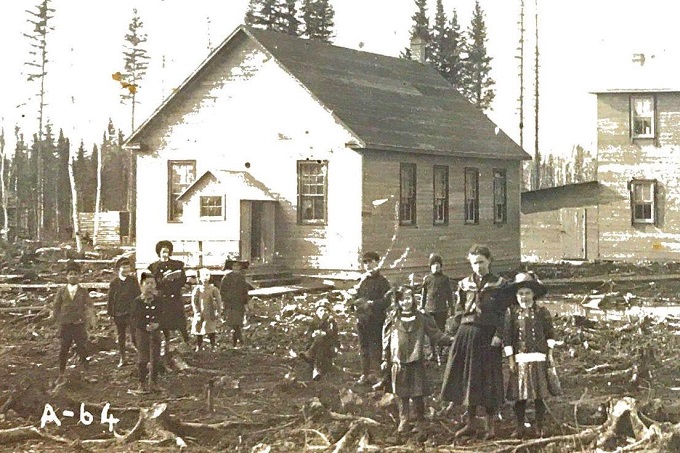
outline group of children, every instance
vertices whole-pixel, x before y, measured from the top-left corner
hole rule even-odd
[[[357,383],[361,385],[373,383],[371,371],[380,365],[382,386],[396,396],[399,410],[399,432],[405,432],[413,420],[417,430],[424,419],[424,398],[430,394],[425,368],[427,338],[436,358],[449,346],[440,395],[443,401],[467,407],[464,427],[455,433],[456,437],[472,436],[478,432],[477,407],[484,406],[487,420],[484,438],[494,438],[496,413],[506,397],[513,402],[517,425],[512,437],[525,437],[525,416],[527,401],[535,402],[535,430],[541,436],[546,407],[543,400],[550,395],[547,372],[553,360],[554,331],[549,311],[535,301],[546,293],[546,289],[532,273],[519,273],[511,283],[489,271],[492,258],[488,247],[475,245],[468,252],[472,273],[453,287],[449,278],[442,272],[443,260],[438,254],[430,257],[430,272],[424,279],[419,307],[414,287],[407,285],[394,288],[380,272],[380,256],[373,252],[364,253],[362,261],[365,272],[358,285],[351,305],[356,314],[361,360],[361,375]],[[121,368],[126,364],[126,337],[129,330],[136,349],[140,391],[157,390],[157,373],[161,352],[161,331],[167,348],[172,330],[178,330],[185,342],[189,342],[181,293],[186,280],[183,262],[169,258],[173,251],[171,242],[161,240],[155,248],[160,259],[142,273],[138,284],[129,259],[123,258],[116,263],[117,275],[110,284],[108,310],[116,326]],[[202,268],[191,296],[193,314],[191,332],[196,338],[196,352],[202,348],[204,335],[215,346],[220,316],[224,317],[232,332],[232,345],[244,342],[241,329],[250,287],[240,271],[243,262],[228,259],[219,289],[213,283],[210,271]],[[68,353],[73,343],[83,364],[87,366],[87,332],[96,322],[94,306],[87,290],[79,285],[80,267],[70,260],[66,267],[67,285],[59,289],[54,298],[53,317],[59,324],[60,351],[58,383],[63,383]],[[329,300],[321,299],[315,306],[316,316],[307,330],[308,342],[300,357],[310,364],[315,381],[330,370],[338,339],[338,331]],[[504,395],[502,352],[508,359],[509,377]]]
[[[126,365],[126,339],[128,331],[137,353],[139,384],[137,391],[157,391],[157,375],[160,368],[161,346],[161,332],[165,338],[165,353],[169,354],[170,331],[177,330],[188,345],[189,338],[182,294],[182,288],[187,280],[183,262],[170,258],[174,247],[170,241],[161,241],[155,246],[159,259],[142,272],[138,281],[132,270],[132,264],[128,258],[120,258],[115,265],[117,275],[110,283],[108,295],[107,312],[115,324],[119,354],[118,367]],[[241,331],[250,287],[240,269],[246,263],[230,258],[225,263],[225,275],[218,289],[212,282],[212,275],[208,269],[201,269],[198,274],[199,281],[192,291],[191,302],[193,313],[191,332],[196,338],[196,352],[202,348],[204,335],[208,337],[211,347],[215,346],[220,317],[224,313],[226,325],[233,330],[232,343],[235,347],[244,340]],[[52,317],[58,324],[60,341],[59,376],[55,384],[63,384],[65,380],[65,370],[69,351],[74,342],[81,361],[87,368],[87,331],[93,328],[96,322],[95,308],[87,290],[80,285],[81,267],[71,259],[66,265],[67,285],[58,290],[54,299]]]

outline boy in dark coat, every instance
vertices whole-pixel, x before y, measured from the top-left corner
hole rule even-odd
[[[66,265],[66,276],[67,284],[63,287],[59,288],[54,298],[52,315],[51,319],[57,322],[59,327],[60,348],[59,357],[59,376],[55,384],[65,384],[65,370],[70,348],[75,343],[76,350],[84,367],[87,371],[88,360],[87,355],[87,345],[88,341],[87,330],[94,328],[96,321],[96,314],[93,302],[87,290],[79,285],[81,269],[79,265],[70,259]]]
[[[307,349],[299,355],[313,367],[312,376],[314,380],[320,379],[323,373],[328,372],[332,367],[332,361],[335,354],[335,348],[338,344],[338,333],[336,321],[331,314],[332,308],[328,299],[320,299],[316,305],[316,316],[311,322],[306,332],[307,342]]]
[[[423,283],[421,303],[421,309],[427,314],[431,315],[434,319],[439,329],[444,331],[448,315],[453,308],[453,289],[449,277],[442,272],[443,261],[440,255],[432,254],[429,259],[429,265],[432,272],[424,277]]]
[[[182,289],[187,279],[184,269],[184,263],[178,260],[172,259],[173,246],[170,241],[162,240],[157,243],[155,249],[159,260],[149,265],[148,269],[153,274],[158,292],[164,306],[163,311],[163,317],[160,321],[162,331],[165,338],[165,352],[169,352],[170,331],[175,330],[179,331],[185,343],[189,346],[189,337],[187,327],[187,322],[182,295]]]
[[[365,252],[362,258],[362,262],[365,272],[358,286],[355,299],[352,305],[357,315],[357,328],[360,345],[361,363],[362,373],[356,384],[363,385],[368,384],[372,365],[378,366],[381,360],[382,340],[382,330],[390,300],[387,294],[391,290],[390,282],[379,272],[380,258],[376,252]]]
[[[136,277],[131,274],[131,261],[127,258],[120,258],[116,263],[116,267],[118,274],[111,282],[109,287],[107,308],[108,315],[113,318],[117,332],[117,339],[120,359],[117,367],[122,367],[125,363],[126,350],[125,352],[126,332],[129,326],[130,332],[133,344],[135,344],[134,326],[131,325],[130,316],[132,302],[140,293],[139,284]]]
[[[144,392],[151,390],[157,390],[157,365],[160,361],[160,348],[161,344],[160,333],[160,324],[162,316],[163,303],[157,295],[155,277],[150,272],[143,272],[141,276],[141,295],[134,299],[131,308],[131,320],[136,332],[139,376],[139,391]],[[151,386],[147,386],[147,379],[151,373]]]
[[[228,328],[232,329],[232,344],[235,348],[239,342],[243,346],[243,340],[242,327],[244,323],[245,309],[249,299],[248,292],[252,288],[241,271],[241,268],[247,266],[247,262],[231,259],[227,259],[224,266],[225,274],[220,284],[220,294],[223,305],[223,314]]]

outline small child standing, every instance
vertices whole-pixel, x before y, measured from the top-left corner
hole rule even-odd
[[[424,277],[423,283],[422,294],[421,307],[426,314],[430,314],[434,319],[439,329],[444,332],[448,315],[453,308],[454,303],[453,296],[453,288],[451,285],[450,278],[442,272],[443,261],[440,255],[432,254],[429,259],[431,273]]]
[[[300,353],[300,357],[309,363],[313,368],[312,376],[314,380],[319,380],[323,373],[327,373],[332,367],[332,361],[335,354],[335,349],[338,344],[338,333],[336,321],[331,314],[331,307],[330,302],[326,299],[320,299],[316,305],[315,317],[311,322],[309,327],[306,332],[307,340],[308,338],[306,351]]]
[[[247,282],[241,270],[242,266],[246,266],[247,262],[240,261],[232,259],[227,259],[224,266],[225,274],[220,285],[220,294],[224,309],[223,313],[227,326],[232,329],[232,344],[235,348],[239,342],[243,346],[243,339],[242,328],[244,323],[245,309],[249,299],[248,292],[252,287]]]
[[[432,345],[451,343],[451,338],[439,330],[432,317],[417,311],[413,288],[409,286],[401,286],[394,291],[395,301],[398,305],[395,310],[386,320],[383,332],[383,361],[380,367],[384,370],[391,368],[392,393],[398,398],[399,416],[398,433],[405,432],[410,421],[409,410],[412,401],[415,414],[416,430],[424,420],[424,397],[430,394],[425,372],[424,359],[424,352],[425,336],[428,336]]]
[[[157,391],[157,365],[160,361],[161,340],[160,335],[160,323],[162,307],[162,302],[156,293],[156,283],[154,275],[149,272],[143,272],[140,278],[141,294],[133,302],[131,310],[132,323],[135,328],[135,334],[137,343],[139,378],[139,385],[138,389],[140,392]],[[147,379],[150,375],[152,385],[148,385]]]
[[[87,350],[88,335],[86,330],[93,329],[96,323],[96,314],[93,302],[87,290],[80,285],[81,266],[69,259],[66,265],[66,276],[67,284],[59,289],[55,295],[53,306],[52,319],[58,323],[60,343],[59,362],[59,376],[54,385],[60,385],[66,383],[65,371],[69,350],[74,343],[81,362],[87,371],[88,367]]]
[[[117,339],[120,359],[118,365],[119,368],[125,365],[126,352],[125,348],[126,338],[126,332],[129,326],[132,341],[135,345],[135,327],[131,324],[130,313],[132,303],[136,297],[140,295],[140,291],[139,284],[136,277],[131,274],[131,263],[128,258],[122,257],[115,264],[118,274],[111,282],[109,287],[107,308],[108,315],[113,318],[117,332]]]
[[[504,331],[504,349],[509,362],[510,373],[506,395],[508,400],[515,401],[514,408],[516,419],[516,430],[510,435],[514,438],[525,438],[525,413],[527,401],[534,401],[535,411],[536,434],[541,438],[546,407],[543,400],[550,395],[547,378],[547,365],[552,362],[552,349],[555,345],[553,324],[550,313],[544,306],[536,304],[536,300],[546,294],[546,289],[533,273],[519,273],[508,287],[516,296],[517,304],[511,305],[506,316]]]
[[[211,281],[211,274],[208,269],[204,268],[199,270],[199,276],[200,284],[196,285],[192,293],[192,306],[194,314],[192,325],[192,334],[196,336],[196,352],[199,352],[202,347],[204,334],[208,336],[212,348],[216,347],[216,333],[217,329],[221,303],[220,292]]]

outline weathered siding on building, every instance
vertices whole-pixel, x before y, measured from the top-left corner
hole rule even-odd
[[[139,264],[145,265],[156,259],[153,246],[158,240],[168,238],[180,241],[195,240],[196,232],[188,222],[167,222],[168,176],[168,160],[196,160],[196,177],[208,170],[244,170],[260,181],[277,197],[276,242],[277,262],[293,268],[345,269],[357,267],[361,233],[361,156],[344,145],[356,140],[306,89],[289,76],[281,66],[251,40],[245,39],[241,36],[228,44],[233,47],[230,51],[218,53],[204,69],[198,83],[187,85],[163,111],[173,114],[156,115],[140,139],[147,149],[138,153],[137,255]],[[328,160],[328,220],[325,226],[297,225],[297,160]],[[227,232],[222,238],[219,226],[214,224],[214,238],[229,239]],[[297,115],[289,114],[293,104]]]
[[[389,152],[365,151],[363,176],[364,192],[362,214],[364,225],[362,246],[364,250],[374,250],[385,257],[384,268],[402,272],[421,271],[427,268],[429,255],[434,252],[442,255],[447,273],[459,277],[469,272],[469,265],[466,260],[466,254],[472,243],[484,243],[489,245],[494,256],[494,268],[505,269],[519,265],[520,258],[519,205],[520,169],[518,161],[507,161],[423,155]],[[416,163],[416,193],[417,225],[400,226],[398,218],[400,163]],[[449,169],[449,225],[433,225],[433,165],[447,165]],[[464,211],[464,167],[478,168],[480,172],[479,189],[479,224],[472,225],[465,224]],[[493,169],[505,169],[507,180],[507,224],[494,224],[493,207]]]
[[[600,255],[602,259],[640,261],[644,260],[659,261],[677,261],[680,257],[680,181],[678,174],[680,162],[680,93],[656,93],[656,139],[630,139],[629,93],[612,93],[598,94],[598,179],[606,190],[601,199],[600,214]],[[656,211],[658,219],[655,225],[632,225],[629,182],[634,179],[657,179],[657,202]]]
[[[107,211],[98,213],[99,219],[98,231],[96,239],[94,236],[94,223],[95,213],[89,212],[82,212],[78,214],[81,236],[87,235],[93,239],[95,245],[113,245],[117,246],[121,245],[120,226],[120,211]]]
[[[599,205],[599,185],[595,182],[525,192],[522,195],[521,234],[523,260],[537,262],[554,262],[567,259],[597,260],[599,251],[598,240]]]

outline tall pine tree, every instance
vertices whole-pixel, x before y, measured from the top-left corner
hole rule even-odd
[[[298,17],[297,0],[285,0],[285,7],[283,8],[282,19],[282,23],[283,31],[289,35],[298,37],[300,34],[300,27],[301,23]]]
[[[328,43],[332,43],[332,39],[334,35],[334,18],[335,12],[329,0],[303,0],[302,9],[304,28],[303,36],[312,40],[316,40]]]
[[[412,42],[416,37],[426,44],[425,51],[425,61],[430,62],[430,51],[431,35],[429,21],[427,14],[427,0],[414,0],[416,7],[416,11],[412,17],[413,24],[410,33],[410,38]],[[412,50],[409,45],[400,55],[403,58],[411,58],[413,54]]]
[[[438,70],[441,75],[445,76],[448,71],[446,66],[447,64],[445,52],[445,40],[447,36],[447,23],[442,0],[437,0],[436,3],[434,24],[430,33],[431,39],[428,47],[429,49],[429,61],[432,67]]]
[[[252,26],[258,28],[286,33],[297,36],[299,28],[299,20],[297,17],[297,6],[295,1],[283,0],[250,0],[244,20],[246,25]]]
[[[136,106],[139,102],[137,96],[143,80],[146,74],[149,62],[149,57],[144,46],[147,40],[147,34],[143,32],[143,24],[137,11],[137,9],[133,9],[133,16],[128,26],[128,31],[124,37],[124,49],[123,53],[124,67],[123,71],[115,74],[113,78],[120,82],[123,89],[121,96],[121,101],[124,105],[129,103],[131,110],[131,133],[135,128],[135,112]]]
[[[486,45],[487,39],[487,33],[484,15],[478,0],[476,1],[470,25],[467,31],[467,37],[464,50],[465,56],[462,67],[462,77],[463,93],[478,109],[485,110],[489,109],[495,96],[494,86],[496,82],[490,77],[492,59],[487,53]]]
[[[444,70],[442,75],[457,89],[462,92],[462,88],[463,84],[461,79],[462,65],[461,53],[463,45],[462,38],[458,21],[457,11],[454,9],[445,30],[445,33],[442,44],[442,50],[443,66]]]

